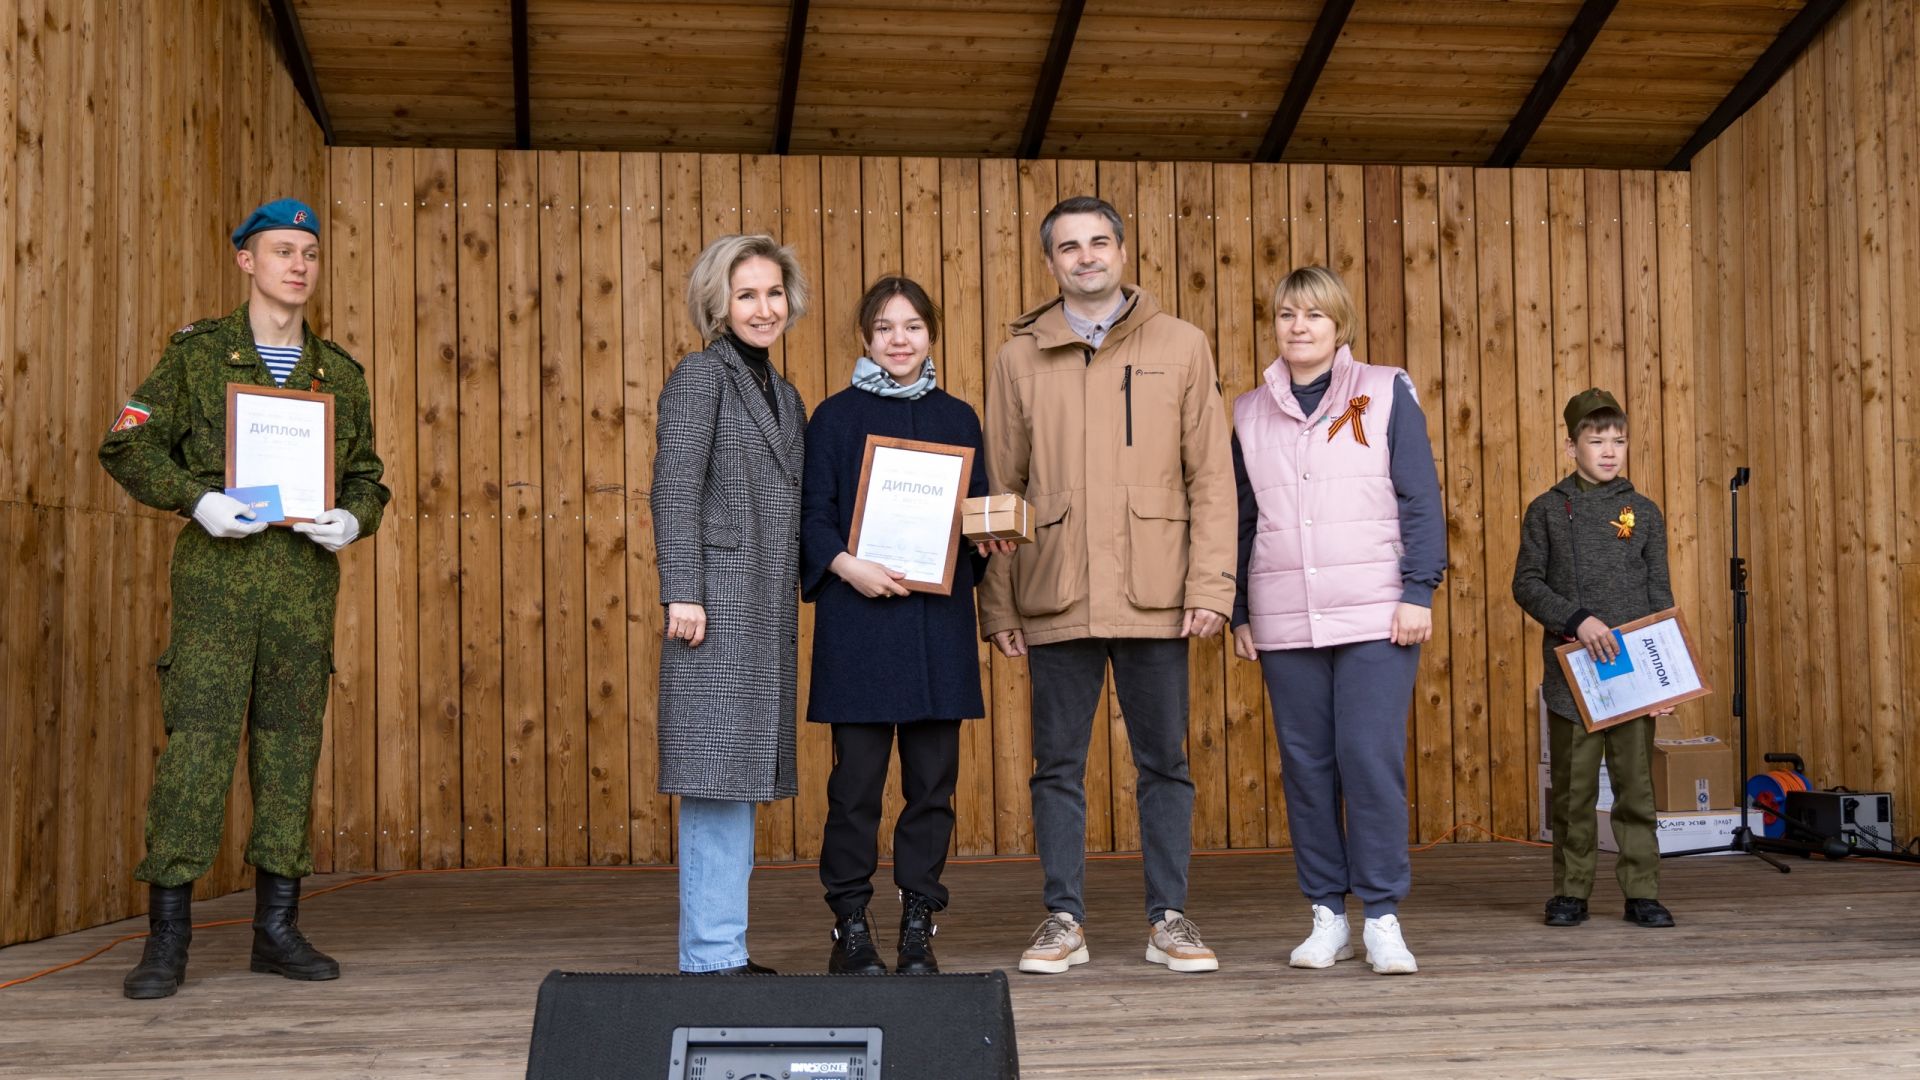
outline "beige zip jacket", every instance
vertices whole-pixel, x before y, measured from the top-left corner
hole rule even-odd
[[[1017,319],[999,353],[988,385],[985,433],[991,491],[1019,493],[1033,506],[1036,539],[1011,558],[993,558],[980,590],[982,636],[1019,628],[1033,645],[1090,637],[1177,638],[1187,607],[1230,615],[1234,598],[1237,512],[1228,427],[1210,346],[1203,331],[1163,311],[1149,292],[1125,286],[1128,309],[1096,350],[1070,329],[1058,297]]]

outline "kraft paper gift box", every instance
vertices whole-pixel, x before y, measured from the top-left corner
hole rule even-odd
[[[1007,540],[1019,544],[1033,542],[1033,520],[1030,505],[1018,495],[1003,494],[964,499],[962,509],[962,533],[969,540],[977,542]]]

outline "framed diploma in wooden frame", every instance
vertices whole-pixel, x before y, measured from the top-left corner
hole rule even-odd
[[[285,517],[276,525],[310,521],[321,512],[332,507],[334,495],[334,396],[330,394],[231,382],[227,386],[226,484],[229,489],[278,486]]]
[[[1620,651],[1612,663],[1596,663],[1583,645],[1575,641],[1555,648],[1555,654],[1579,710],[1580,719],[1589,731],[1601,730],[1713,692],[1695,659],[1696,653],[1684,619],[1678,608],[1670,608],[1614,628]]]
[[[950,596],[960,547],[961,506],[972,477],[974,448],[870,435],[865,444],[848,549],[855,557],[872,561],[907,575],[901,584],[909,590]]]

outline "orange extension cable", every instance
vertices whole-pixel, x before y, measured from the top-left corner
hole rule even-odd
[[[405,876],[435,874],[509,872],[518,873],[670,873],[677,869],[670,866],[511,867],[507,866],[401,870],[365,875],[304,894],[305,901],[345,889]],[[10,989],[78,966],[102,955],[121,944],[146,938],[146,932],[121,936],[79,958],[0,984],[0,990]],[[1502,835],[1474,822],[1460,822],[1431,842],[1409,848],[1413,854],[1432,850],[1464,828],[1474,829],[1497,841],[1533,847],[1551,847],[1548,843]],[[1203,858],[1286,854],[1292,850],[1288,847],[1267,847],[1193,852],[1194,857]],[[949,864],[976,865],[1038,861],[1035,855],[958,857]],[[817,869],[817,862],[787,862],[756,866],[756,872]],[[1126,853],[1088,853],[1088,861],[1139,860],[1140,852]],[[193,924],[195,930],[251,924],[250,917]],[[890,860],[881,860],[881,866],[892,865]]]

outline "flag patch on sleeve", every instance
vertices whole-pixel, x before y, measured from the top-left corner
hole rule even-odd
[[[152,411],[150,407],[135,400],[129,400],[112,426],[111,431],[116,432],[132,429],[147,423],[151,419]]]

